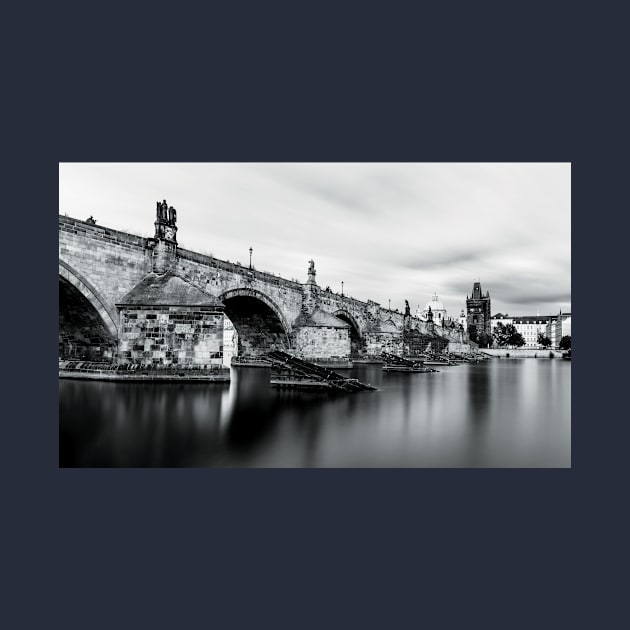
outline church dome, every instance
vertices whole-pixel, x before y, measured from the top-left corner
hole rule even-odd
[[[433,312],[440,311],[445,311],[444,305],[438,298],[437,294],[434,294],[432,299],[428,302],[425,307],[425,311],[428,311],[429,306]]]

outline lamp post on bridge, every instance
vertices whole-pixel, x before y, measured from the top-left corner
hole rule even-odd
[[[344,283],[345,282],[341,281],[342,289],[342,293],[341,291],[342,298],[344,295]]]
[[[253,249],[251,246],[249,249],[250,260],[249,263],[249,268],[251,271],[252,267],[252,255]]]
[[[391,310],[391,299],[389,299],[388,302],[389,303],[388,310],[392,311]]]

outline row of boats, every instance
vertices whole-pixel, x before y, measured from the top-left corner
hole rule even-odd
[[[386,353],[382,353],[383,371],[412,372],[438,372],[437,367],[442,367],[456,365],[463,363],[475,363],[489,359],[491,355],[479,354],[467,354],[469,355],[451,353],[443,355],[438,355],[427,353],[419,356],[409,357],[404,357]]]
[[[270,386],[275,387],[298,389],[321,389],[354,392],[377,389],[371,385],[335,372],[330,367],[306,360],[284,351],[271,351],[263,356],[255,357],[234,357],[231,365],[241,365],[253,367],[271,367]],[[438,355],[428,353],[412,357],[406,357],[387,353],[374,357],[355,359],[353,363],[381,364],[384,372],[438,372],[438,367],[457,365],[464,362],[477,362],[489,359],[490,355],[477,354],[463,355],[448,354]],[[352,367],[350,363],[340,367]]]

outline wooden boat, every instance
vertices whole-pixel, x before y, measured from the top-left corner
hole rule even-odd
[[[423,373],[437,372],[439,371],[431,368],[426,368],[422,366],[415,366],[393,365],[389,365],[383,364],[383,371],[400,372],[418,372]]]

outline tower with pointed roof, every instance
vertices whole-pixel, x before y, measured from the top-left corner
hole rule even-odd
[[[467,328],[470,329],[473,325],[476,329],[478,334],[485,333],[491,336],[491,301],[489,291],[484,295],[482,291],[480,281],[474,282],[472,294],[470,297],[466,296],[466,318]]]

